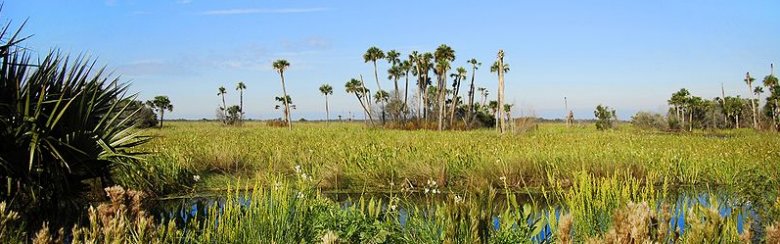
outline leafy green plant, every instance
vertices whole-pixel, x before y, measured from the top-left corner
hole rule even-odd
[[[594,114],[597,120],[596,123],[596,129],[601,130],[612,129],[614,126],[614,121],[617,120],[615,110],[610,108],[610,107],[599,104],[594,112]]]
[[[110,168],[118,164],[133,164],[140,153],[133,148],[146,142],[149,138],[132,129],[134,112],[128,112],[132,107],[133,96],[126,96],[127,85],[120,84],[118,79],[109,77],[103,70],[95,68],[95,62],[83,57],[71,58],[53,51],[38,62],[32,62],[28,50],[14,46],[18,39],[12,37],[2,46],[0,70],[0,187],[0,199],[12,202],[11,209],[22,210],[21,215],[40,217],[55,213],[56,209],[74,204],[88,188],[87,180],[98,179],[104,184],[111,184]]]

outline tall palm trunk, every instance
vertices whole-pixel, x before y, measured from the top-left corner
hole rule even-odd
[[[466,128],[470,130],[472,119],[473,121],[472,115],[474,111],[473,112],[473,107],[475,88],[474,84],[475,78],[475,76],[476,66],[472,66],[472,74],[468,97],[469,95],[467,110],[467,115]]]
[[[360,81],[362,85],[363,84],[362,90],[363,98],[367,101],[365,102],[366,106],[366,110],[369,116],[370,122],[373,126],[374,123],[371,114],[372,103],[370,97],[370,92],[367,92],[366,89],[364,80],[361,73],[360,77]]]
[[[227,124],[227,109],[225,100],[225,96],[223,92],[221,95],[222,97],[223,107],[222,105],[223,119],[223,123],[226,124]]]
[[[355,92],[356,97],[359,101],[361,105],[361,106],[364,110],[364,114],[367,114],[370,122],[373,126],[373,121],[372,116],[369,109],[367,107],[360,95],[359,95],[356,93]],[[365,94],[365,92],[362,93]]]
[[[725,115],[725,91],[723,83],[721,83],[721,90],[722,94],[721,98],[722,103],[721,101],[722,110],[724,110],[723,112]],[[728,121],[727,123],[727,119],[728,115],[724,116],[724,127],[727,127]]]
[[[160,109],[160,127],[158,128],[162,129],[163,128],[164,116],[164,111],[165,111],[164,109]]]
[[[417,93],[418,97],[417,106],[417,119],[420,120],[422,119],[422,110],[423,106],[422,89],[423,91],[422,84],[422,75],[420,72],[420,68],[416,65],[415,67],[417,71],[417,81],[418,79],[417,88]]]
[[[747,73],[746,74],[746,80],[745,80],[749,88],[749,92],[752,96],[751,102],[752,108],[753,125],[754,129],[759,129],[758,124],[757,116],[757,112],[755,100],[755,94],[753,91],[751,79],[749,72]]]
[[[497,99],[498,105],[498,118],[502,118],[502,110],[504,102],[504,66],[503,62],[504,54],[503,50],[499,50],[498,57],[498,101]],[[505,126],[505,122],[501,119],[499,123],[499,132],[504,134]]]
[[[693,118],[693,111],[694,111],[692,108],[690,112],[689,110],[689,131],[692,131],[692,127],[693,125],[692,120],[693,122],[692,118],[693,120],[692,116]]]
[[[285,109],[285,119],[288,125],[288,129],[291,130],[292,128],[292,123],[290,113],[290,108],[288,102],[286,90],[285,81],[284,77],[283,72],[280,72],[281,81],[283,90],[283,98]]]
[[[380,83],[378,79],[378,75],[377,68],[376,60],[373,60],[373,62],[375,78],[377,84],[378,92],[382,90],[381,87]],[[385,104],[383,100],[380,100],[380,101],[382,108],[383,110],[385,106]],[[384,115],[382,118],[382,124],[386,123],[385,122],[384,119]],[[370,95],[367,99],[370,101]]]
[[[408,103],[407,105],[408,95],[409,77],[409,72],[407,67],[405,74],[405,89],[404,96],[403,105],[402,109],[404,117],[404,120],[406,120],[406,116],[407,114],[406,110],[408,109]]]
[[[459,99],[458,96],[461,79],[459,75],[454,82],[455,82],[456,86],[453,92],[452,105],[451,104],[450,117],[450,128],[452,128],[454,124],[455,118],[455,113],[458,103]]]
[[[444,114],[446,103],[445,105],[446,83],[446,69],[442,69],[440,74],[439,77],[439,81],[438,88],[439,86],[438,97],[438,130],[442,132],[444,126],[443,122],[445,114],[445,112]]]
[[[398,77],[396,77],[394,78],[395,88],[395,97],[396,101],[394,103],[400,102],[400,91],[398,85]],[[392,115],[391,113],[392,119],[398,120],[399,118],[400,120],[400,114],[402,111],[402,107],[400,111],[396,110],[395,109],[391,110]]]
[[[244,112],[243,107],[243,90],[240,90],[240,100],[239,111],[240,109],[239,120],[242,121],[243,121],[243,116]]]
[[[326,124],[330,123],[329,122],[329,107],[328,96],[326,93],[325,97],[326,103]]]
[[[394,84],[395,94],[395,98],[398,100],[400,100],[400,90],[398,84],[398,77],[394,77]]]

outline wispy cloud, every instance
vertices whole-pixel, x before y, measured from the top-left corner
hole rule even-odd
[[[192,2],[192,0],[176,0],[176,3],[179,4],[188,4]]]
[[[303,13],[322,12],[330,10],[329,8],[280,8],[276,9],[260,8],[242,8],[240,9],[233,9],[217,10],[213,10],[201,12],[198,14],[205,15],[234,15],[257,14],[282,14]]]

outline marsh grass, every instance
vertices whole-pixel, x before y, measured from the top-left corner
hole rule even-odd
[[[266,126],[259,122],[247,122],[241,127],[227,127],[211,122],[172,122],[166,130],[147,130],[148,134],[157,137],[144,148],[157,153],[147,158],[160,168],[172,168],[171,172],[185,172],[202,176],[205,184],[212,188],[224,186],[224,180],[211,184],[212,179],[265,177],[269,172],[292,176],[292,169],[297,165],[307,168],[323,190],[341,190],[390,189],[390,182],[408,182],[417,186],[423,185],[428,179],[436,179],[442,186],[459,190],[503,186],[500,177],[506,177],[509,186],[516,189],[528,187],[551,187],[558,183],[569,187],[576,176],[573,172],[585,171],[598,177],[608,177],[617,172],[625,172],[647,184],[661,185],[664,179],[673,185],[723,185],[727,186],[748,185],[759,180],[771,183],[780,178],[780,165],[771,163],[780,161],[780,156],[774,148],[780,147],[780,138],[770,134],[742,131],[700,132],[675,134],[646,131],[621,124],[617,130],[600,132],[588,126],[567,128],[561,124],[539,124],[539,129],[524,134],[499,136],[490,130],[436,132],[432,131],[402,131],[363,127],[361,123],[301,123],[292,131]]]
[[[720,203],[711,198],[707,204],[697,201],[674,207],[657,198],[663,195],[663,190],[652,189],[630,182],[627,189],[616,187],[631,176],[619,175],[601,179],[578,171],[573,187],[566,192],[565,204],[556,206],[543,206],[544,198],[528,202],[517,202],[518,197],[507,188],[488,188],[465,193],[443,192],[432,181],[428,182],[430,189],[420,197],[392,193],[387,197],[361,196],[343,203],[334,202],[315,187],[315,183],[302,168],[295,172],[294,181],[285,176],[266,176],[274,183],[238,182],[185,222],[153,218],[148,212],[144,193],[115,186],[105,190],[111,200],[90,209],[86,225],[73,227],[68,234],[59,229],[56,233],[45,226],[34,236],[36,243],[61,243],[69,233],[72,237],[72,243],[553,243],[679,243],[730,243],[745,242],[754,238],[750,228],[738,231],[739,219],[737,210],[725,214],[720,211]],[[761,239],[768,243],[778,239],[776,225],[766,225],[766,236]],[[14,229],[16,218],[1,223],[0,230],[17,235]],[[684,212],[685,227],[675,225],[673,208]],[[248,189],[238,189],[243,185],[253,185]],[[5,212],[5,216],[13,216],[12,212]]]

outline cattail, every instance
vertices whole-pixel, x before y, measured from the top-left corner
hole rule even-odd
[[[53,239],[50,233],[48,222],[44,222],[42,227],[36,234],[34,239],[33,240],[33,244],[48,244],[53,242]]]
[[[780,221],[778,221],[771,225],[766,228],[766,243],[769,243],[776,244],[780,243]]]
[[[742,243],[751,243],[752,237],[752,232],[750,227],[752,223],[753,222],[749,219],[746,219],[743,226],[744,226],[744,228],[743,233],[739,235],[739,238]]]
[[[571,232],[573,224],[573,218],[570,214],[566,214],[560,218],[558,231],[557,235],[558,239],[558,243],[563,244],[569,244],[573,243],[572,237],[571,236]]]
[[[332,231],[329,231],[323,235],[321,239],[322,243],[325,244],[335,244],[339,243],[339,241],[338,234]]]

